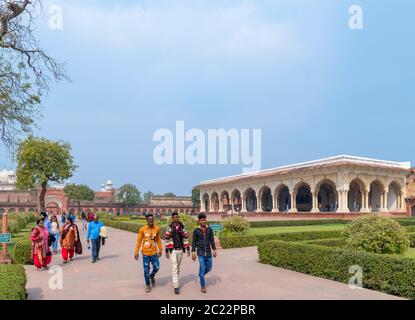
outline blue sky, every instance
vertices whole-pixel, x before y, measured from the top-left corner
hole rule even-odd
[[[39,39],[48,52],[67,64],[67,70],[73,82],[54,84],[49,95],[43,102],[43,116],[35,135],[71,142],[78,169],[72,181],[87,184],[96,189],[107,179],[112,179],[116,186],[126,183],[134,183],[143,191],[162,193],[170,191],[183,195],[190,194],[191,188],[202,180],[241,173],[241,165],[213,165],[197,166],[183,165],[157,166],[153,160],[153,133],[160,128],[174,129],[176,120],[184,120],[186,128],[262,129],[262,168],[266,168],[341,154],[347,154],[391,160],[415,162],[415,151],[411,146],[413,142],[415,47],[413,40],[415,2],[407,0],[371,0],[361,1],[303,0],[221,1],[213,0],[89,1],[72,0],[68,1],[46,1],[44,18],[38,21]],[[61,4],[65,20],[61,31],[49,30],[47,10],[50,4]],[[364,30],[352,30],[348,28],[349,7],[355,4],[363,6]],[[0,166],[14,167],[4,152],[0,157]]]

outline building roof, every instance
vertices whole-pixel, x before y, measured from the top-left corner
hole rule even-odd
[[[377,168],[392,169],[407,171],[411,168],[410,162],[401,162],[382,160],[346,155],[337,155],[339,156],[330,157],[322,159],[299,163],[253,172],[210,180],[202,181],[198,187],[202,187],[206,185],[216,184],[220,184],[242,180],[246,180],[250,178],[269,177],[269,176],[305,172],[316,169],[323,168],[346,165],[354,165]]]

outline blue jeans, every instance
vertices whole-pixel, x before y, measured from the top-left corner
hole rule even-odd
[[[155,275],[158,271],[160,267],[159,258],[157,254],[156,254],[152,256],[148,256],[144,255],[143,256],[144,276],[146,285],[149,286],[150,284],[150,278],[155,276]],[[150,264],[152,264],[153,268],[152,272],[150,274]]]
[[[198,256],[199,264],[199,276],[201,288],[205,286],[205,275],[211,271],[213,263],[212,256]]]
[[[97,238],[99,239],[91,239],[92,255],[92,259],[96,261],[99,256],[99,254],[101,243],[101,237]]]
[[[57,251],[58,247],[58,245],[60,233],[59,232],[55,234],[52,234],[55,236],[55,240],[52,244],[52,249],[53,251]]]

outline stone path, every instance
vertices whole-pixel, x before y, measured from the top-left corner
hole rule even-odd
[[[181,277],[182,292],[179,296],[175,295],[171,283],[171,268],[170,261],[163,256],[161,260],[161,268],[157,276],[157,285],[151,293],[145,293],[141,256],[139,262],[133,259],[133,255],[136,238],[136,234],[120,230],[109,228],[109,237],[101,252],[102,260],[92,265],[90,258],[90,253],[84,240],[84,255],[76,256],[73,262],[62,265],[60,254],[53,257],[52,265],[62,266],[63,284],[63,290],[53,290],[49,288],[50,278],[54,276],[46,271],[37,272],[33,266],[25,266],[28,278],[27,288],[30,299],[135,299],[234,299],[238,300],[273,299],[397,299],[397,297],[365,289],[357,290],[350,289],[348,285],[258,263],[257,251],[255,247],[236,249],[218,250],[218,257],[214,261],[213,272],[207,276],[208,293],[204,294],[200,292],[197,275],[198,263],[192,261],[190,257],[184,259],[182,264]],[[85,232],[80,234],[85,240]]]

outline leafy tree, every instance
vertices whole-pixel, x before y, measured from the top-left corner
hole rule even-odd
[[[39,197],[39,205],[41,211],[45,211],[45,195],[47,191],[48,182],[52,182],[63,183],[63,181],[70,178],[77,167],[73,164],[73,158],[71,154],[71,148],[68,143],[51,141],[43,138],[36,138],[31,136],[18,145],[16,158],[17,162],[17,168],[16,172],[18,189],[28,189],[38,187],[40,184],[41,190]]]
[[[57,81],[65,79],[69,80],[62,64],[58,63],[41,48],[34,34],[34,23],[37,16],[37,9],[41,7],[41,0],[0,0],[0,139],[7,147],[12,148],[17,144],[20,134],[30,133],[35,120],[40,117],[40,98],[48,92],[50,79]]]
[[[163,195],[165,197],[176,197],[176,195],[175,194],[171,192],[168,192]]]
[[[70,184],[63,189],[67,198],[71,201],[77,201],[78,207],[79,210],[80,206],[80,202],[83,201],[93,201],[95,196],[95,192],[90,188],[86,185],[80,184],[82,185]]]
[[[151,196],[152,198],[155,194],[153,192],[149,191],[143,194],[143,200],[145,203],[149,203],[151,199]]]
[[[199,208],[200,206],[200,190],[198,189],[193,189],[192,192],[192,202],[194,207]]]
[[[141,195],[140,191],[139,191],[135,185],[131,184],[125,184],[118,189],[117,194],[117,201],[124,204],[125,205],[125,209],[127,212],[127,206],[133,204],[137,204],[142,202]]]

